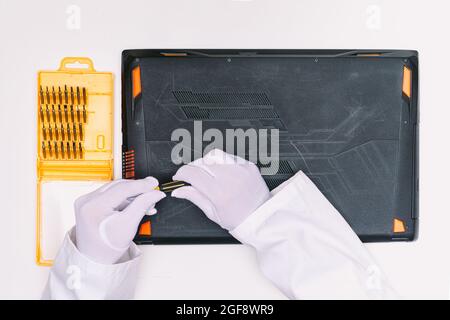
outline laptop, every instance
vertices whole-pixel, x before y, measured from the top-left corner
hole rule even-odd
[[[171,181],[173,175],[184,162],[200,158],[211,143],[211,131],[226,139],[228,132],[256,132],[258,141],[266,139],[268,159],[250,159],[259,165],[268,187],[272,190],[301,170],[306,174],[346,220],[363,242],[412,241],[417,237],[418,212],[418,52],[404,50],[179,50],[150,49],[146,50],[124,50],[122,56],[122,98],[123,178],[138,179],[153,175],[162,183]],[[229,233],[211,221],[194,205],[188,201],[168,196],[157,205],[158,214],[144,217],[134,240],[140,244],[198,244],[236,243]],[[244,142],[245,156],[253,154],[261,155],[261,149]],[[223,141],[223,149],[230,141]],[[183,142],[179,137],[188,137]],[[267,133],[261,139],[260,133]],[[277,149],[270,150],[277,143]],[[233,151],[240,149],[235,145]]]

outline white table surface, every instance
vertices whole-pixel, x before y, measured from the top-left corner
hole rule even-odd
[[[448,298],[450,281],[450,238],[449,181],[450,95],[449,22],[450,5],[448,1],[397,0],[305,1],[246,0],[112,1],[73,0],[69,1],[0,1],[0,91],[1,175],[0,192],[2,208],[0,212],[0,298],[39,298],[48,274],[48,268],[35,266],[35,238],[36,76],[39,69],[56,69],[63,56],[87,56],[93,59],[97,70],[112,71],[115,75],[115,171],[118,178],[121,172],[120,75],[121,51],[126,48],[289,48],[312,49],[365,48],[417,49],[420,54],[421,115],[420,132],[420,235],[416,242],[372,244],[368,247],[400,293],[409,298]],[[143,246],[144,255],[136,298],[265,298],[283,298],[282,294],[261,276],[252,250],[240,245],[210,246]],[[72,18],[78,7],[80,11],[80,29]]]

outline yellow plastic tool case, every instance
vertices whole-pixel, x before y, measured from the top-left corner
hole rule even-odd
[[[91,190],[113,178],[113,75],[109,72],[96,72],[90,59],[78,57],[69,57],[62,60],[59,69],[55,71],[42,71],[38,72],[37,93],[37,224],[36,261],[38,265],[51,265],[57,248],[61,243],[57,233],[64,233],[68,230],[55,230],[74,221],[73,206],[73,198]]]

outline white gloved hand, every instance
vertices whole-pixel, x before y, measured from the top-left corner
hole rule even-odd
[[[96,262],[104,264],[116,264],[129,248],[136,233],[139,224],[144,214],[156,214],[155,204],[166,195],[162,192],[153,189],[158,186],[158,181],[152,177],[140,180],[116,180],[88,194],[82,196],[75,201],[76,231],[76,246],[80,252]]]
[[[218,149],[214,149],[203,157],[183,166],[178,170],[173,179],[186,182],[192,185],[179,188],[172,192],[173,197],[186,199],[190,201],[200,208],[209,218],[227,230],[232,230],[242,222],[260,206],[270,198],[270,192],[256,165],[241,158],[226,153]]]

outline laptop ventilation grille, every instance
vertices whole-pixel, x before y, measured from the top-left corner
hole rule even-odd
[[[270,191],[271,190],[272,190],[279,186],[281,184],[289,178],[285,177],[269,176],[263,176],[264,179]]]
[[[269,176],[272,175],[278,174],[279,175],[290,175],[294,174],[294,170],[292,168],[291,164],[286,160],[280,160],[278,163],[278,167],[273,163],[266,165],[262,165],[262,164],[258,162],[257,165],[260,169],[265,168],[266,169],[264,174]],[[266,170],[273,167],[273,171],[268,171]]]
[[[264,119],[279,119],[278,115],[274,109],[268,97],[265,93],[252,92],[248,93],[238,92],[220,92],[212,93],[185,91],[173,91],[173,94],[185,115],[187,119],[194,120],[211,120]]]
[[[243,104],[265,106],[271,106],[271,102],[265,93],[248,93],[230,92],[212,93],[208,93],[185,91],[173,91],[173,95],[174,95],[178,103],[183,104]]]
[[[273,108],[264,108],[251,107],[241,108],[225,107],[203,108],[195,106],[183,106],[182,109],[187,119],[200,120],[208,119],[211,120],[221,120],[244,119],[278,119],[279,117]]]

